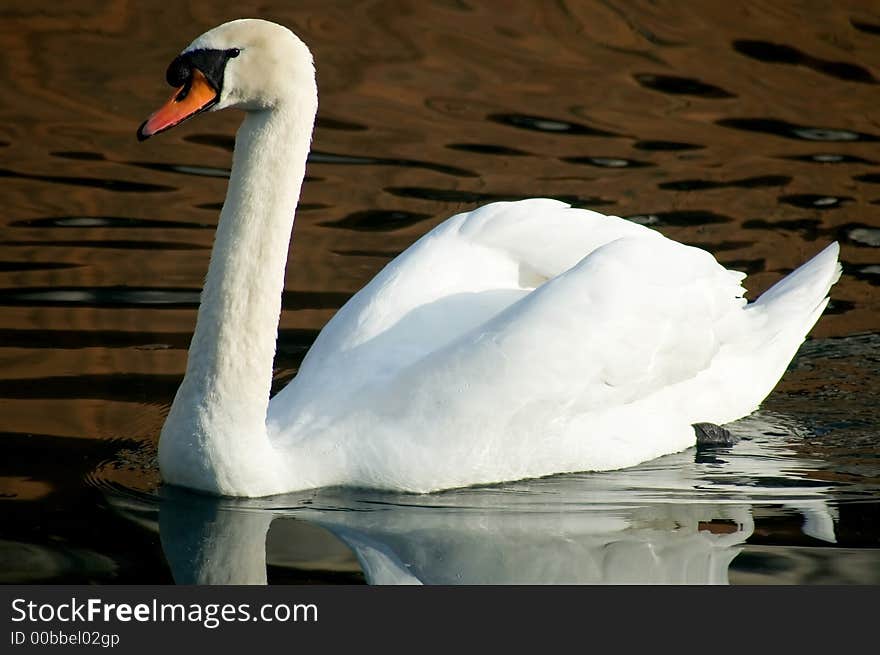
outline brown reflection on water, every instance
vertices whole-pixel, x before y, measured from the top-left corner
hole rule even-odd
[[[198,2],[147,5],[123,1],[81,0],[66,3],[1,3],[0,183],[4,201],[0,224],[0,414],[7,435],[49,435],[52,439],[124,437],[152,445],[181,373],[196,310],[178,295],[197,293],[205,273],[230,156],[227,146],[240,117],[232,113],[208,115],[141,145],[133,137],[137,124],[165,97],[164,68],[178,51],[203,30],[236,16],[261,16],[289,25],[312,47],[317,63],[322,104],[288,270],[277,375],[289,379],[312,336],[342,303],[393,256],[442,219],[490,199],[546,195],[654,225],[669,236],[710,249],[726,265],[748,271],[751,298],[835,238],[842,241],[846,274],[833,293],[833,306],[812,334],[821,338],[878,330],[880,199],[876,78],[880,75],[880,35],[880,14],[867,2],[841,2],[810,10],[780,3],[516,2],[240,2],[233,11]],[[28,461],[2,473],[2,492],[12,497],[41,497],[65,483],[54,465]],[[104,456],[85,453],[86,471]],[[128,286],[147,293],[125,301]]]

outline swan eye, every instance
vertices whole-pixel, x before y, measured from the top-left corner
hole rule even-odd
[[[234,58],[239,56],[241,52],[242,51],[238,48],[234,48],[227,50],[227,53],[230,58]]]

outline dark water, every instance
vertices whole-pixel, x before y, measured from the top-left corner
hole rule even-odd
[[[1,3],[0,198],[0,582],[427,582],[513,582],[880,583],[880,128],[876,111],[880,65],[880,13],[870,1],[819,4],[568,2],[241,2],[232,14],[202,3],[143,6],[119,1],[81,0],[67,3]],[[164,69],[175,53],[205,29],[237,16],[262,16],[291,26],[312,47],[318,66],[321,107],[288,270],[276,365],[276,388],[291,378],[317,332],[339,306],[386,262],[447,216],[491,200],[541,195],[627,217],[714,252],[722,264],[748,272],[751,298],[835,238],[841,242],[844,273],[825,315],[761,413],[733,427],[744,439],[732,448],[680,453],[624,471],[574,475],[418,497],[329,489],[256,501],[215,500],[160,487],[154,460],[158,432],[180,378],[227,175],[237,115],[208,115],[142,145],[133,136],[139,123],[165,96]]]

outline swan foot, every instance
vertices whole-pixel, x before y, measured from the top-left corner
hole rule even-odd
[[[724,427],[711,423],[698,423],[693,425],[696,436],[697,447],[712,446],[728,446],[737,443],[740,439]]]

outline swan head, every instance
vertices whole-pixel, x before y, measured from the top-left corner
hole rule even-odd
[[[312,55],[306,45],[290,30],[280,25],[260,19],[239,19],[216,27],[198,37],[170,63],[165,78],[175,90],[171,98],[141,125],[137,133],[139,141],[169,129],[202,112],[233,108],[249,111],[270,110],[298,98],[304,98],[316,105],[317,95]]]

